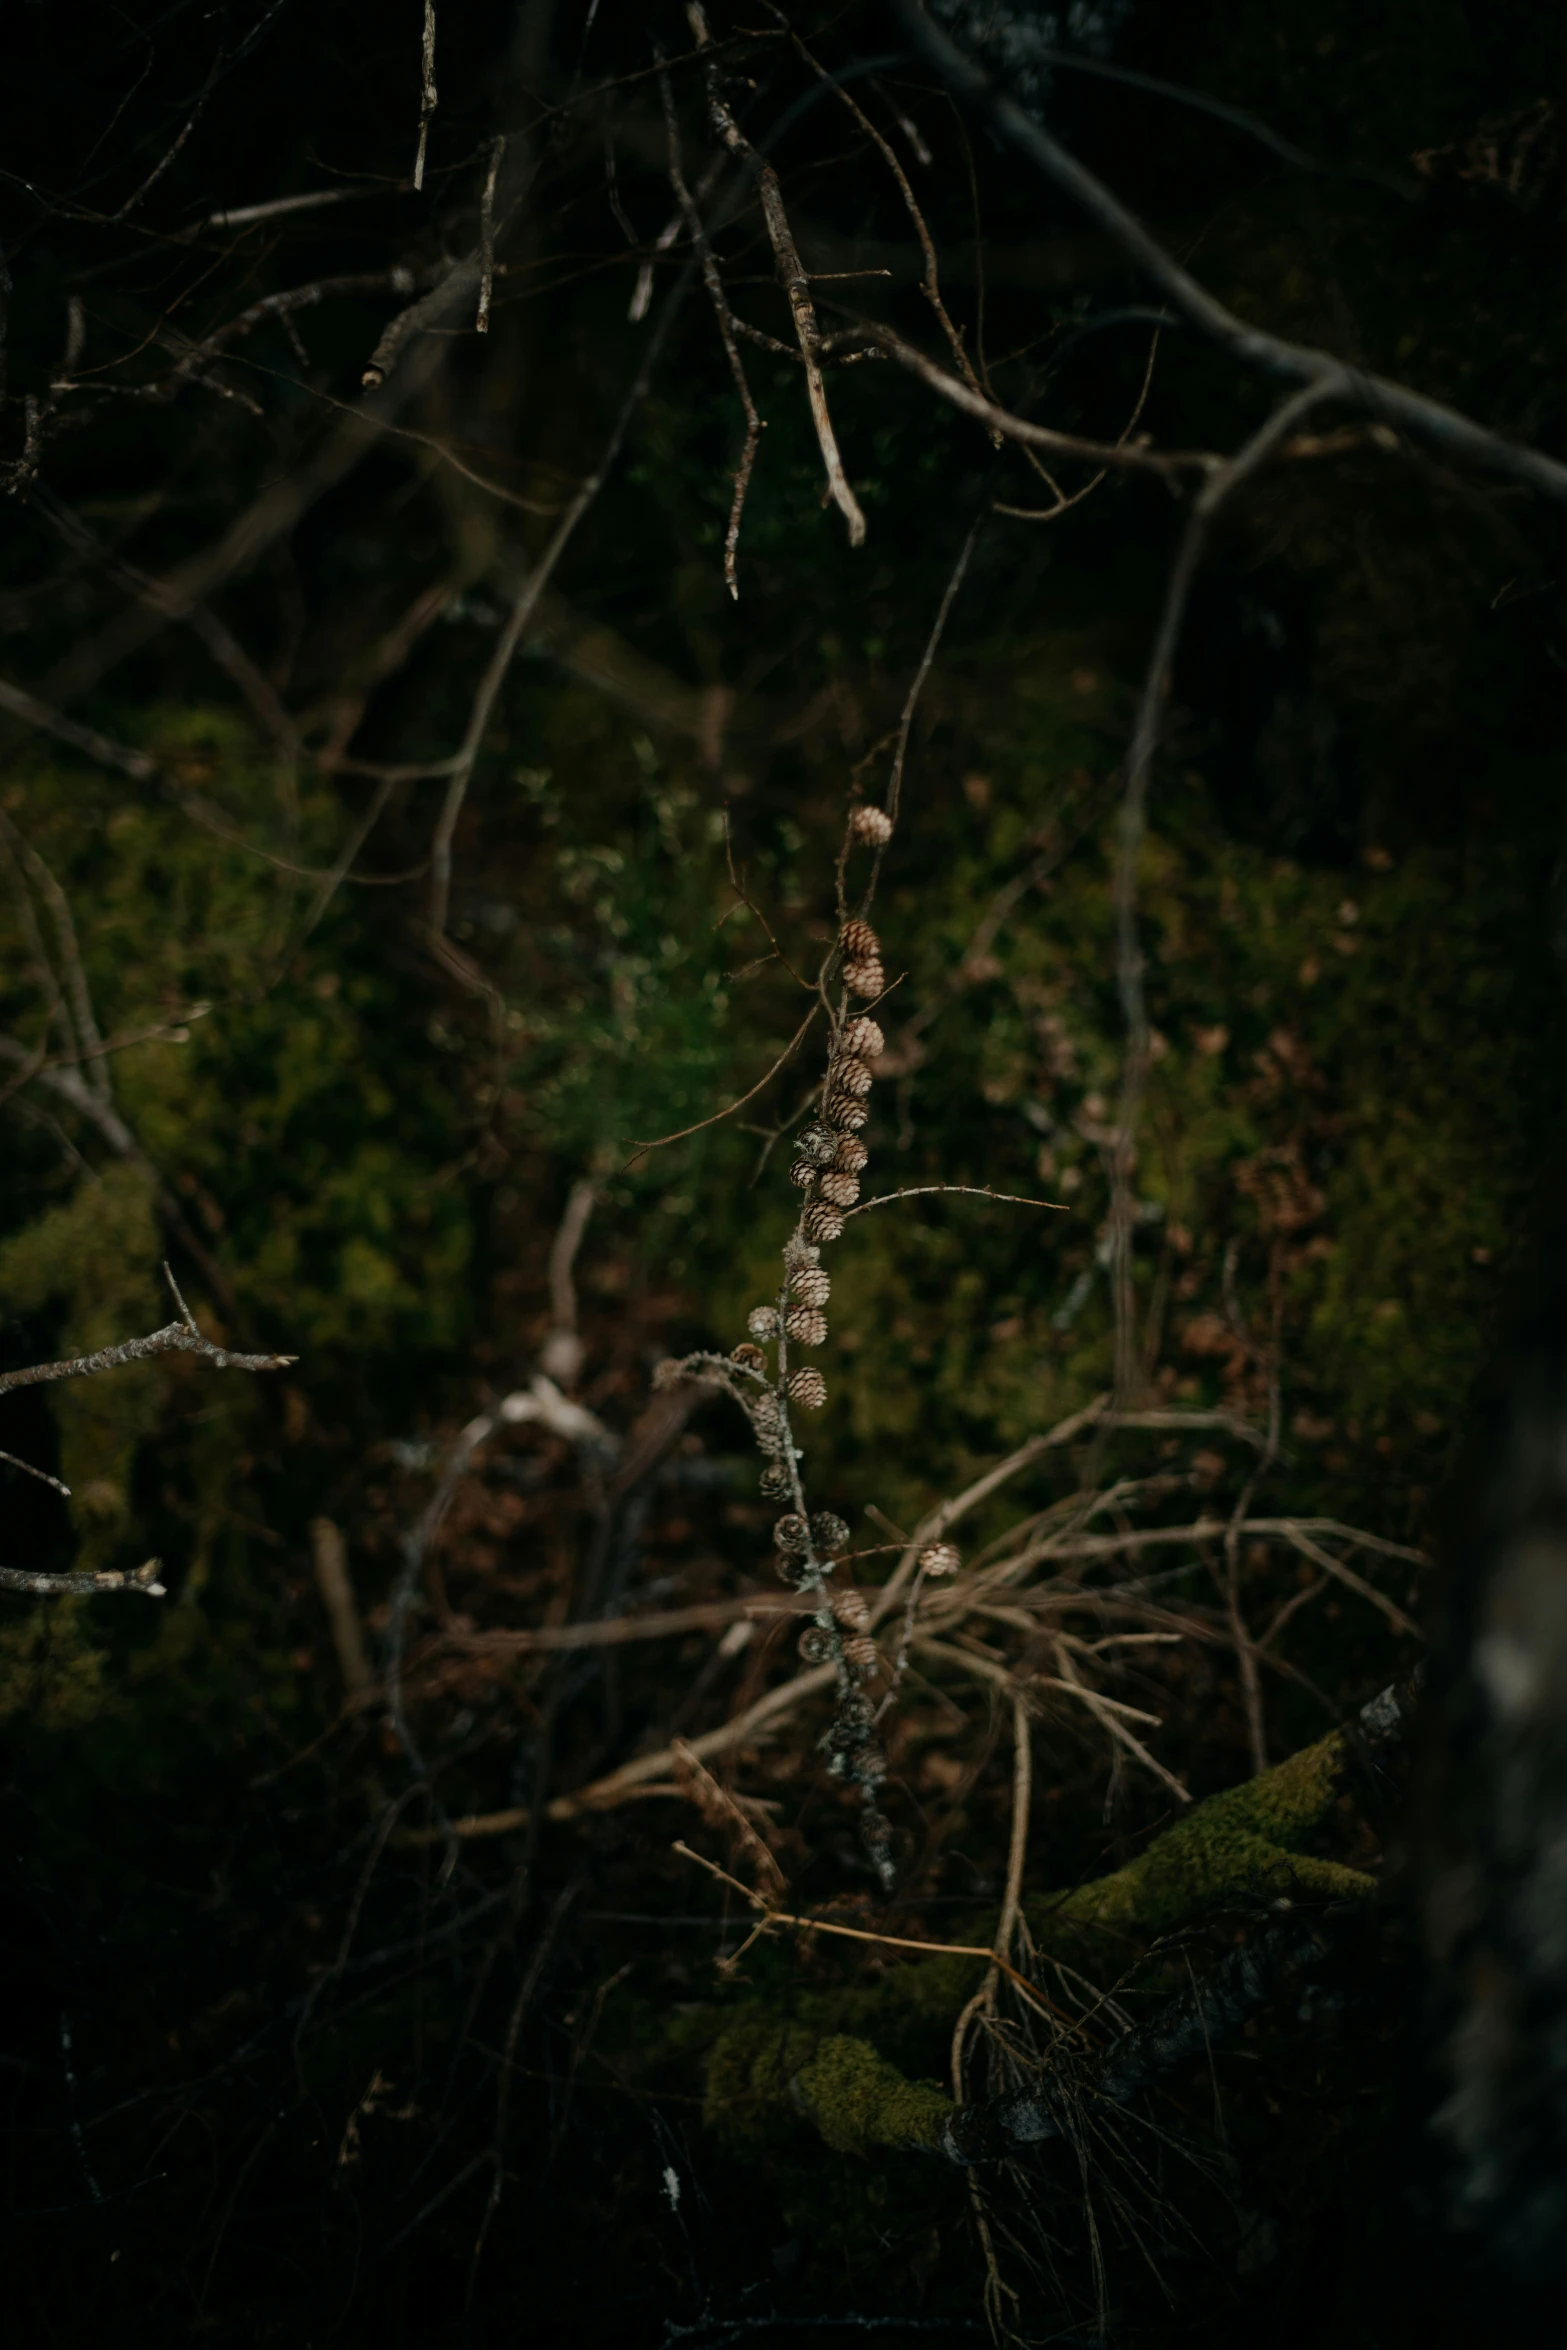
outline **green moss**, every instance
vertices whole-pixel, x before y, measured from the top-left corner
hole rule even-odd
[[[886,2051],[910,2065],[930,2060],[949,2031],[953,2015],[981,1979],[984,1962],[945,1954],[892,1968],[874,1984],[805,1992],[785,2019],[763,1998],[751,2002],[721,2030],[708,2059],[705,2113],[710,2125],[735,2142],[761,2142],[790,2115],[811,2120],[825,2143],[842,2153],[863,2153],[872,2147],[936,2144],[951,2102],[934,2083],[910,2078]],[[1042,1950],[1097,1934],[1145,1945],[1214,1911],[1283,1895],[1362,1901],[1376,1889],[1373,1877],[1301,1849],[1322,1827],[1341,1794],[1348,1747],[1336,1732],[1254,1779],[1205,1800],[1155,1839],[1135,1861],[1088,1886],[1029,1905],[1029,1930]]]
[[[1298,1891],[1324,1898],[1361,1899],[1374,1889],[1374,1881],[1363,1873],[1300,1849],[1326,1818],[1340,1790],[1346,1751],[1342,1735],[1336,1733],[1256,1778],[1205,1800],[1153,1841],[1142,1855],[1116,1872],[1068,1894],[1030,1905],[1030,1928],[1046,1943],[1066,1925],[1092,1927],[1146,1940],[1191,1922],[1205,1911],[1252,1898]]]
[[[709,2062],[705,2111],[708,2122],[733,2140],[763,2136],[786,2111],[809,2118],[829,2147],[841,2153],[864,2154],[874,2147],[934,2146],[953,2103],[935,2082],[910,2080],[865,2040],[842,2033],[824,2035],[799,2022],[780,2025],[753,2009],[731,2024],[716,2044]]]

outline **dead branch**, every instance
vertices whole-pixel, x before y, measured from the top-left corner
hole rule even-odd
[[[167,1265],[164,1272],[181,1318],[146,1336],[55,1363],[27,1366],[0,1374],[0,1395],[26,1387],[95,1376],[130,1364],[175,1352],[196,1353],[218,1368],[260,1371],[286,1368],[298,1358],[292,1356],[245,1354],[220,1348],[201,1333]],[[152,1597],[165,1596],[165,1587],[158,1579],[162,1563],[154,1559],[129,1572],[113,1571],[49,1574],[0,1567],[0,1587],[43,1596],[115,1591],[136,1591]]]
[[[810,283],[794,241],[776,172],[743,135],[724,97],[715,62],[710,57],[707,68],[708,107],[715,128],[730,153],[746,163],[754,178],[778,272],[790,306],[806,377],[808,400],[830,495],[845,519],[851,546],[859,547],[865,539],[865,517],[846,478],[831,418],[821,366],[821,336],[810,292]],[[712,44],[703,9],[695,0],[688,0],[686,14],[699,50],[710,53]]]
[[[667,73],[660,73],[660,90],[666,126],[669,178],[699,261],[745,421],[745,442],[735,471],[731,509],[725,537],[724,571],[731,598],[738,601],[737,551],[744,503],[765,422],[757,412],[736,342],[735,322],[701,213],[686,183],[682,167],[678,121]]]
[[[413,176],[413,186],[416,191],[423,190],[430,124],[438,105],[438,94],[434,74],[437,23],[435,0],[425,0],[420,55],[421,89],[417,148]]]
[[[911,47],[948,90],[1092,218],[1190,323],[1245,366],[1293,383],[1310,385],[1389,422],[1435,451],[1523,483],[1557,502],[1567,501],[1567,465],[1477,424],[1464,415],[1388,379],[1351,368],[1327,352],[1270,335],[1235,316],[1189,275],[1100,181],[1062,147],[934,23],[919,0],[887,0]]]
[[[955,408],[967,414],[1000,438],[1065,459],[1077,459],[1100,467],[1145,472],[1169,478],[1188,473],[1206,474],[1225,463],[1215,452],[1198,450],[1161,451],[1130,437],[1111,442],[1091,441],[1020,417],[945,370],[889,328],[866,323],[855,327],[845,339],[851,348],[882,352]]]
[[[217,1368],[256,1371],[278,1370],[290,1366],[299,1358],[287,1355],[242,1353],[221,1348],[206,1338],[189,1317],[169,1324],[143,1338],[132,1339],[80,1356],[0,1373],[0,1395],[30,1386],[92,1376],[175,1351],[197,1354]]]

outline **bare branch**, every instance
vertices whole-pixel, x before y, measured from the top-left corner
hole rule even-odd
[[[421,45],[421,85],[418,139],[412,186],[417,191],[423,190],[430,123],[438,105],[438,94],[434,76],[437,22],[435,0],[425,0]]]
[[[219,1369],[263,1371],[287,1368],[299,1359],[295,1356],[242,1353],[224,1349],[204,1337],[187,1319],[178,1320],[142,1338],[132,1339],[83,1355],[52,1363],[30,1366],[0,1373],[0,1395],[25,1387],[87,1377],[173,1352],[196,1353]]]
[[[51,1574],[37,1573],[0,1566],[0,1588],[35,1596],[62,1596],[128,1591],[155,1598],[166,1596],[166,1587],[158,1578],[163,1562],[152,1558],[130,1572],[111,1571]]]
[[[866,520],[845,475],[828,406],[821,366],[821,336],[810,292],[810,283],[794,241],[776,172],[743,135],[724,97],[715,66],[710,61],[707,70],[709,107],[714,125],[730,152],[747,163],[753,175],[781,281],[788,300],[805,369],[809,405],[831,497],[846,520],[850,544],[858,548],[865,539]],[[711,51],[711,38],[701,6],[688,0],[687,17],[700,50]]]
[[[765,421],[757,413],[735,338],[735,323],[701,214],[685,181],[681,160],[679,130],[668,74],[660,73],[660,90],[665,118],[670,182],[697,253],[745,420],[745,441],[735,473],[730,516],[726,532],[724,563],[725,577],[732,599],[738,601],[737,550],[744,503]]]
[[[627,1172],[645,1154],[691,1135],[732,1115],[755,1098],[789,1061],[816,1019],[821,1008],[819,1004],[814,1006],[780,1056],[748,1092],[729,1104],[722,1110],[686,1128],[648,1142],[637,1143],[633,1155],[622,1172]]]
[[[0,710],[76,749],[99,764],[115,769],[139,781],[147,781],[157,773],[156,763],[146,754],[116,743],[91,728],[76,721],[18,687],[0,681]]]
[[[1072,1212],[1066,1203],[1054,1203],[1017,1195],[1001,1194],[988,1188],[956,1184],[934,1184],[908,1188],[864,1201],[844,1212],[846,1221],[873,1208],[911,1198],[942,1193],[958,1193],[984,1197],[1006,1204],[1019,1204],[1061,1212]]]
[[[1345,401],[1402,428],[1411,437],[1444,454],[1523,483],[1557,502],[1567,501],[1567,465],[1479,425],[1464,415],[1390,380],[1348,367],[1329,353],[1271,335],[1240,320],[1186,272],[1098,180],[1004,92],[934,24],[919,0],[888,0],[912,47],[946,87],[1069,197],[1158,285],[1165,296],[1192,324],[1244,365],[1290,382],[1320,384]]]
[[[494,271],[494,221],[496,186],[507,143],[505,136],[497,136],[491,143],[490,157],[481,201],[479,251],[480,279],[475,331],[488,334]]]

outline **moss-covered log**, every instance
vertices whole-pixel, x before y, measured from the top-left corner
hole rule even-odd
[[[874,1988],[807,1994],[785,2018],[767,2001],[751,2001],[720,2034],[709,2057],[705,2112],[709,2123],[731,2139],[756,2139],[787,2117],[804,2117],[837,2151],[863,2154],[876,2147],[941,2150],[957,2162],[981,2159],[1060,2133],[1062,2099],[1092,2094],[1125,2103],[1193,2050],[1222,2040],[1269,1998],[1282,1977],[1309,1971],[1327,1952],[1319,1912],[1330,1905],[1363,1904],[1377,1889],[1373,1875],[1306,1850],[1345,1791],[1356,1765],[1400,1739],[1409,1713],[1409,1693],[1389,1689],[1364,1708],[1357,1720],[1256,1778],[1203,1801],[1121,1869],[1084,1887],[1028,1905],[1029,1926],[1039,1948],[1081,1948],[1085,1937],[1113,1938],[1118,1972],[1168,1935],[1214,1913],[1267,1903],[1274,1914],[1270,1927],[1143,2024],[1112,2043],[1058,2091],[1048,2082],[1031,2096],[959,2108],[935,2082],[909,2078],[866,2035],[906,2039],[911,2028],[951,2015],[983,1978],[984,1961],[945,1954],[898,1968]],[[1318,1915],[1279,1919],[1302,1896]]]

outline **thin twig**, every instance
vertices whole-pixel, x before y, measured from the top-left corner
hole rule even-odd
[[[110,740],[94,729],[77,722],[22,689],[0,681],[0,710],[76,749],[99,764],[115,769],[138,781],[147,781],[157,773],[156,762],[148,755]]]
[[[992,1947],[939,1943],[847,1926],[834,1921],[774,1909],[762,1894],[749,1888],[678,1839],[671,1848],[691,1860],[737,1892],[764,1916],[767,1925],[782,1925],[809,1932],[821,1932],[848,1939],[910,1950],[926,1955],[961,1955],[982,1959],[997,1968],[1013,1982],[1029,2005],[1076,2031],[1076,2020],[1065,2016],[1035,1986]]]
[[[626,1174],[647,1153],[687,1137],[727,1118],[754,1099],[791,1059],[822,1008],[818,1003],[812,1009],[781,1055],[749,1091],[719,1111],[685,1128],[651,1141],[636,1144],[631,1158],[621,1172]]]
[[[927,223],[896,152],[857,103],[840,79],[830,76],[776,7],[768,4],[768,12],[783,24],[796,51],[837,97],[877,149],[896,182],[920,244],[925,266],[921,289],[940,326],[964,379],[975,392],[981,391],[959,331],[953,323],[941,298],[936,250]]]
[[[79,1357],[0,1373],[0,1395],[28,1386],[86,1377],[173,1352],[195,1353],[220,1369],[263,1371],[288,1367],[299,1358],[289,1355],[238,1353],[219,1347],[185,1321],[176,1321],[142,1338],[128,1340]]]
[[[738,601],[737,551],[744,504],[765,422],[756,410],[735,337],[735,323],[715,257],[699,209],[684,179],[678,121],[668,74],[660,72],[660,89],[666,127],[669,179],[702,267],[702,272],[745,421],[745,441],[734,475],[731,508],[725,537],[724,574],[732,599]]]
[[[432,838],[428,924],[437,939],[445,932],[450,900],[453,841],[470,781],[499,693],[519,646],[558,565],[578,527],[598,495],[621,450],[632,419],[646,393],[680,296],[677,286],[652,335],[593,472],[585,476],[560,517],[546,547],[521,587],[475,694],[462,744],[454,759],[444,800]]]
[[[1135,1401],[1140,1383],[1140,1359],[1133,1284],[1136,1135],[1151,1063],[1151,1032],[1145,985],[1145,962],[1138,931],[1137,892],[1153,766],[1172,678],[1175,653],[1193,581],[1211,524],[1220,507],[1268,460],[1304,416],[1330,396],[1336,385],[1313,381],[1281,404],[1253,436],[1206,482],[1195,500],[1166,587],[1163,606],[1139,702],[1127,763],[1113,884],[1117,977],[1126,1041],[1117,1118],[1111,1143],[1110,1269],[1114,1323],[1116,1401],[1124,1405]]]
[[[425,0],[420,57],[421,83],[418,137],[413,179],[414,191],[421,191],[424,183],[430,124],[438,105],[438,94],[434,76],[437,22],[435,0]]]
[[[934,1184],[907,1188],[890,1194],[875,1196],[844,1212],[846,1220],[880,1206],[906,1199],[940,1193],[958,1193],[983,1197],[1006,1204],[1019,1204],[1061,1212],[1072,1212],[1067,1204],[1043,1201],[1020,1195],[1000,1194],[988,1188],[955,1184]]]
[[[1206,474],[1218,470],[1225,461],[1215,452],[1200,450],[1156,450],[1141,440],[1123,438],[1110,442],[1088,440],[1019,416],[951,374],[886,326],[865,323],[857,326],[845,340],[864,351],[878,351],[904,368],[944,400],[981,423],[991,434],[1066,459],[1088,462],[1103,468],[1146,472],[1168,478],[1188,473]]]
[[[470,2302],[488,2231],[501,2197],[505,2179],[505,2137],[520,2029],[542,1980],[567,1913],[587,1881],[580,1874],[569,1881],[553,1903],[518,1990],[503,2039],[498,2077],[495,2131],[489,2157],[492,2167],[491,2184],[470,2263],[468,2294]]]
[[[743,135],[723,95],[716,68],[710,60],[707,69],[708,106],[716,130],[730,152],[747,163],[753,175],[781,281],[788,300],[804,365],[809,405],[831,498],[845,518],[851,547],[862,545],[866,531],[865,518],[845,475],[829,410],[821,364],[821,337],[806,272],[793,239],[776,171]],[[686,14],[699,49],[711,52],[712,42],[699,0],[688,0]]]
[[[1008,1866],[1001,1913],[993,1948],[997,1957],[1004,1960],[1009,1956],[1021,1912],[1022,1889],[1031,1816],[1031,1721],[1025,1698],[1020,1691],[1014,1695],[1012,1710],[1014,1765]]]
[[[497,136],[491,143],[490,158],[481,200],[479,247],[480,278],[476,320],[476,332],[487,335],[489,328],[494,272],[494,216],[496,185],[507,142],[504,136]]]

